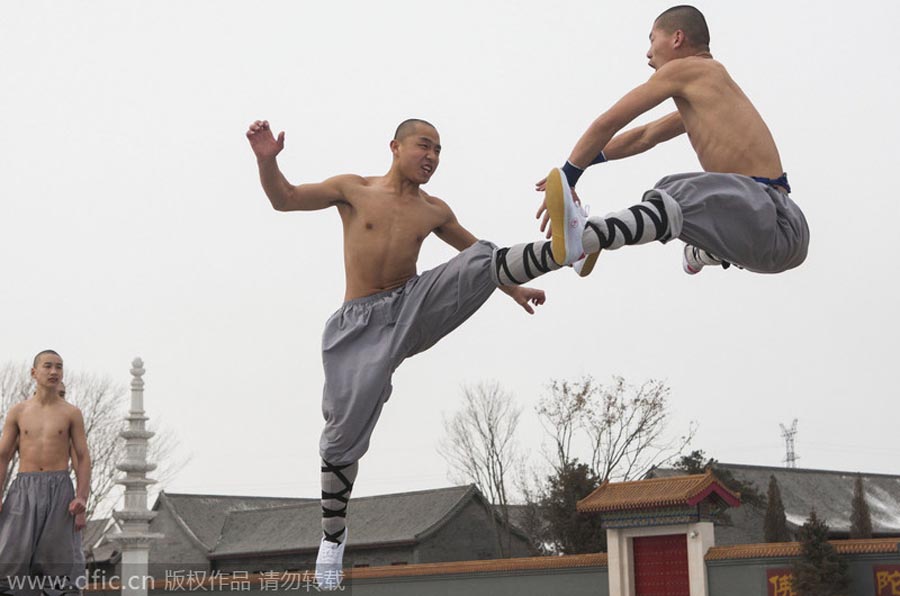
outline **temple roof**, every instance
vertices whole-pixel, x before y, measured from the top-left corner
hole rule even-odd
[[[693,506],[709,498],[716,499],[720,502],[730,506],[738,506],[740,502],[739,494],[730,490],[721,483],[710,470],[704,474],[612,483],[607,481],[586,497],[577,503],[577,511],[582,512],[601,512],[659,508],[686,505]]]

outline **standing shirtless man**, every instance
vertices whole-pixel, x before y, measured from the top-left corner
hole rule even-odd
[[[561,263],[573,263],[581,276],[589,274],[600,251],[616,249],[626,245],[681,238],[685,243],[683,266],[686,273],[695,274],[706,265],[736,265],[755,272],[777,273],[799,266],[806,258],[810,232],[800,208],[789,198],[790,188],[773,137],[761,116],[721,63],[714,60],[709,50],[709,33],[704,16],[692,6],[676,6],[662,13],[653,23],[647,57],[655,73],[643,84],[632,90],[593,122],[574,147],[565,165],[537,183],[538,190],[546,190],[545,201],[538,212],[543,230],[550,219],[554,258]],[[645,193],[641,204],[605,217],[586,217],[570,191],[587,166],[639,154],[686,131],[704,172],[667,176]],[[628,123],[671,97],[677,110],[655,121],[617,134]]]
[[[343,226],[346,289],[344,305],[326,322],[322,343],[325,384],[323,395],[324,429],[320,440],[323,528],[316,569],[317,582],[324,589],[337,589],[347,534],[345,524],[346,509],[358,467],[383,406],[391,394],[391,375],[403,360],[427,349],[470,317],[498,286],[529,313],[545,301],[544,291],[516,286],[558,267],[550,255],[550,242],[537,242],[499,249],[465,230],[446,203],[419,188],[429,181],[439,165],[441,146],[437,129],[424,120],[413,119],[402,122],[390,143],[393,163],[385,176],[340,175],[316,184],[290,185],[280,171],[275,158],[284,147],[284,133],[274,136],[267,121],[255,121],[246,133],[257,159],[262,186],[274,209],[281,211],[306,211],[337,207]],[[451,260],[419,275],[416,264],[422,242],[432,233],[461,252]]]
[[[75,529],[75,517],[84,512],[89,493],[91,468],[82,413],[58,395],[63,376],[63,361],[56,351],[46,350],[35,356],[31,375],[36,383],[36,393],[28,399],[13,406],[7,414],[0,440],[0,487],[4,484],[12,456],[18,448],[19,470],[0,509],[0,594],[17,594],[41,590],[49,594],[79,593],[76,583],[84,574],[84,562],[80,532]],[[69,474],[70,445],[77,457],[75,468],[77,492],[73,487]]]

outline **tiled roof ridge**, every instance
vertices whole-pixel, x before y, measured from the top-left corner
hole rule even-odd
[[[757,470],[762,471],[767,470],[775,472],[822,474],[846,476],[853,476],[860,475],[864,477],[877,477],[893,479],[900,479],[900,475],[857,471],[837,470],[832,470],[813,468],[787,468],[783,466],[768,466],[753,464],[745,464],[722,462],[716,462],[713,467],[713,471],[717,465],[726,468],[739,468]]]
[[[193,499],[209,498],[235,500],[247,500],[251,499],[256,500],[261,500],[266,499],[271,500],[275,499],[288,500],[317,500],[317,497],[289,497],[269,496],[247,495],[234,495],[212,494],[186,493],[174,493],[166,491],[162,491],[167,497],[184,498],[195,498]]]
[[[801,547],[800,542],[784,542],[780,543],[768,543],[722,546],[711,547],[704,558],[708,561],[738,559],[795,557],[800,555]],[[873,554],[896,553],[900,552],[900,538],[881,538],[879,539],[864,539],[834,540],[828,541],[839,554]]]
[[[433,563],[416,564],[399,566],[388,566],[361,568],[346,570],[347,577],[358,579],[453,574],[557,569],[593,567],[604,567],[608,565],[606,552],[576,555],[527,557],[502,559]]]
[[[360,501],[379,499],[383,499],[395,497],[421,494],[425,493],[448,492],[452,490],[461,490],[463,496],[474,488],[474,485],[461,485],[459,486],[398,493],[393,493],[381,495],[373,495],[361,497],[353,497],[352,502],[358,505]],[[316,505],[320,502],[320,498],[307,498],[301,502],[281,504],[247,509],[231,510],[227,512],[226,516],[250,514],[266,511],[275,511]]]
[[[452,518],[457,513],[467,504],[469,500],[480,494],[474,484],[466,485],[466,489],[460,496],[443,514],[439,519],[435,520],[432,524],[416,535],[416,540],[422,540],[435,533],[445,526]],[[487,515],[492,516],[497,516],[487,499],[482,497]]]
[[[173,493],[165,492],[166,496],[197,498],[247,499],[278,499],[302,501],[318,501],[320,497],[291,497],[257,496],[223,495],[184,493]],[[361,500],[422,494],[428,493],[445,492],[456,490],[466,491],[475,485],[469,484],[411,491],[354,497],[352,501],[357,502]]]
[[[189,539],[202,548],[204,551],[209,552],[212,548],[201,539],[194,530],[185,520],[174,503],[165,492],[160,492],[157,498],[157,503],[154,507],[154,511],[157,505],[164,504],[171,510],[176,524],[179,527],[185,532]]]
[[[654,478],[628,481],[619,483],[610,483],[607,479],[601,486],[577,503],[578,511],[590,512],[607,511],[613,509],[629,510],[650,507],[659,507],[680,505],[694,497],[700,495],[714,485],[720,488],[736,500],[740,497],[728,488],[717,478],[712,470],[708,469],[705,473],[699,474]],[[642,501],[636,497],[619,504],[604,504],[594,503],[608,490],[615,490],[625,488],[632,489],[636,486],[644,487],[666,484],[673,485],[671,490],[665,494],[656,496]]]

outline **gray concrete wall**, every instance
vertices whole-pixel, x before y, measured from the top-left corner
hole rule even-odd
[[[794,558],[769,558],[763,559],[732,560],[726,561],[711,561],[707,563],[708,576],[711,596],[767,596],[767,569],[786,568],[793,564]],[[900,553],[873,555],[842,555],[848,563],[851,580],[847,593],[852,596],[876,596],[873,567],[877,565],[900,565]]]
[[[344,593],[356,596],[557,596],[609,596],[607,572],[604,568],[583,568],[560,570],[546,570],[538,572],[492,573],[470,575],[436,576],[393,578],[389,580],[355,580]]]
[[[767,569],[790,567],[792,563],[792,558],[769,558],[767,559],[747,559],[707,562],[707,575],[709,583],[709,596],[767,596]]]
[[[376,580],[358,580],[348,583],[343,591],[336,593],[348,596],[553,596],[609,596],[606,567],[545,570],[537,572],[493,573],[396,578]],[[315,588],[299,586],[291,590],[264,591],[257,588],[247,591],[220,592],[234,596],[301,596],[305,594],[318,594]],[[178,594],[202,593],[211,594],[208,590],[197,592],[183,590],[179,592],[166,592],[162,590],[151,590],[149,596],[174,596]],[[121,596],[116,592],[88,591],[88,596]]]

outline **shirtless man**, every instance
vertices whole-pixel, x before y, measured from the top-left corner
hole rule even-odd
[[[593,122],[576,144],[566,164],[536,184],[538,189],[547,191],[538,215],[543,232],[549,219],[555,261],[567,264],[573,263],[581,276],[590,274],[600,250],[613,250],[625,245],[680,238],[684,241],[683,268],[688,274],[696,274],[706,265],[736,265],[755,272],[776,273],[796,267],[805,260],[809,239],[808,225],[800,209],[789,197],[790,189],[773,137],[757,110],[720,63],[714,60],[709,50],[709,32],[703,15],[692,6],[676,6],[662,13],[653,23],[647,57],[655,73],[643,84],[632,90]],[[571,190],[587,166],[637,155],[686,132],[705,172],[667,176],[645,193],[641,204],[605,217],[586,217]],[[678,110],[656,121],[616,134],[630,122],[671,97]]]
[[[280,211],[307,211],[336,207],[342,220],[346,285],[344,305],[327,321],[322,341],[325,376],[323,411],[326,423],[320,442],[323,521],[316,573],[318,584],[327,590],[337,588],[347,534],[344,519],[359,460],[368,448],[371,433],[392,390],[391,375],[403,360],[427,349],[470,317],[498,286],[528,312],[545,301],[544,291],[515,286],[559,267],[550,256],[550,242],[529,243],[501,249],[474,236],[458,222],[449,205],[419,188],[430,180],[440,161],[441,143],[436,128],[423,120],[411,119],[400,124],[391,143],[392,165],[385,176],[340,175],[316,184],[291,185],[280,172],[275,158],[284,146],[284,132],[274,137],[267,121],[255,121],[246,133],[258,162],[261,184],[273,207]],[[432,232],[461,253],[446,263],[418,275],[416,266],[421,244]]]
[[[75,529],[75,517],[84,512],[89,491],[91,466],[81,412],[58,395],[63,375],[63,361],[55,351],[45,350],[35,357],[31,374],[37,386],[35,395],[11,408],[6,417],[0,441],[0,487],[5,482],[8,465],[16,449],[19,454],[19,470],[0,509],[0,594],[19,594],[33,592],[38,587],[49,594],[79,593],[76,583],[85,573],[80,532]],[[69,473],[70,445],[77,457],[76,469],[77,491],[73,488]],[[38,580],[37,584],[27,582],[30,577]]]
[[[83,530],[86,526],[86,512],[82,512],[75,515],[75,530]],[[74,448],[70,440],[70,446],[69,453],[71,465],[71,470],[74,471],[77,467],[78,458]],[[59,382],[57,389],[57,395],[65,401],[67,393],[65,384],[63,382]],[[15,450],[18,450],[19,441],[17,441]]]

